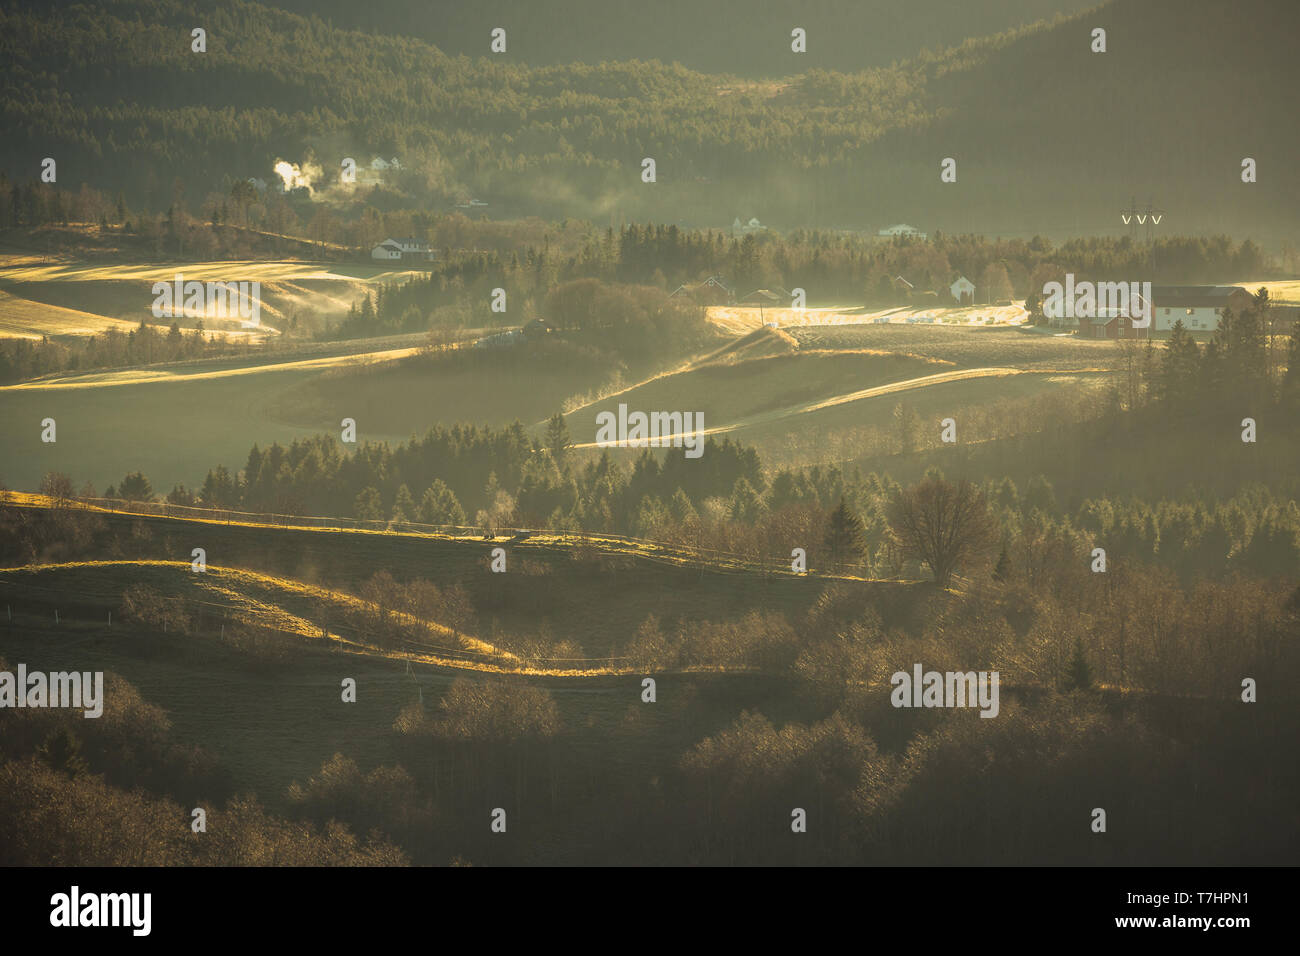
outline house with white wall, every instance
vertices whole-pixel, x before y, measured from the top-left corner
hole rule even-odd
[[[926,239],[927,234],[918,230],[914,227],[907,224],[898,224],[878,230],[878,236],[888,238],[892,238],[902,236],[916,238],[922,240]]]
[[[372,249],[371,255],[373,260],[384,261],[416,261],[425,262],[434,261],[435,255],[428,242],[413,238],[397,239],[389,238]]]
[[[1224,309],[1228,308],[1236,315],[1251,307],[1253,297],[1241,286],[1157,286],[1152,288],[1155,331],[1168,333],[1179,320],[1187,331],[1205,333],[1216,331]]]
[[[959,276],[950,286],[950,292],[954,300],[961,305],[972,304],[976,285],[964,276]]]

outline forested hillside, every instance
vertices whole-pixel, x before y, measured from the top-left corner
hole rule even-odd
[[[405,35],[424,40],[453,55],[479,56],[485,51],[490,28],[507,28],[513,56],[531,65],[654,58],[704,72],[726,72],[753,78],[801,72],[811,65],[848,72],[888,65],[930,47],[951,44],[1094,6],[1098,0],[990,0],[953,6],[938,0],[876,0],[869,4],[854,0],[761,0],[763,17],[753,16],[757,0],[726,0],[705,5],[693,0],[554,0],[545,4],[520,5],[506,0],[478,0],[471,4],[430,3],[425,0],[381,0],[363,5],[344,0],[269,0],[268,5],[306,15],[313,14],[344,28]],[[807,31],[809,56],[802,59],[790,51],[789,32],[797,26]]]
[[[772,59],[771,82],[760,82],[633,60],[530,67],[524,51],[453,57],[417,38],[344,32],[322,21],[235,0],[191,11],[174,0],[123,0],[102,6],[6,3],[0,6],[0,59],[4,64],[0,117],[10,134],[0,149],[0,169],[19,182],[38,175],[43,157],[57,158],[59,183],[126,184],[129,200],[162,209],[179,197],[190,206],[248,176],[272,179],[276,160],[317,167],[299,201],[323,203],[377,188],[376,201],[443,209],[471,197],[482,198],[490,215],[662,221],[716,227],[753,215],[778,228],[815,224],[873,228],[904,220],[928,230],[1034,235],[1121,230],[1117,209],[1135,195],[1164,209],[1164,225],[1183,234],[1230,231],[1266,240],[1282,239],[1300,206],[1300,185],[1283,171],[1300,146],[1291,111],[1289,34],[1279,29],[1263,44],[1243,33],[1251,22],[1295,20],[1295,5],[1278,0],[1252,0],[1222,14],[1209,4],[1117,0],[1080,17],[1032,26],[860,73],[830,72],[814,54]],[[374,156],[399,157],[403,168],[343,189],[336,171],[345,156],[365,166]],[[1260,181],[1247,186],[1239,180],[1242,157],[1257,159]],[[1091,29],[1108,28],[1108,52],[1090,53]],[[206,53],[190,51],[196,16],[207,33]],[[940,159],[957,160],[957,182],[940,183]],[[641,160],[657,162],[657,182],[641,183]]]

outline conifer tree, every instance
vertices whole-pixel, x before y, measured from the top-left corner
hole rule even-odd
[[[863,522],[856,512],[848,505],[844,497],[841,497],[838,506],[830,515],[825,543],[832,561],[836,565],[855,562],[861,558],[865,551],[863,528]]]
[[[1091,669],[1084,651],[1082,638],[1076,638],[1074,652],[1068,664],[1062,683],[1063,689],[1067,691],[1076,690],[1090,690],[1093,685],[1093,678]]]
[[[1008,552],[1004,543],[992,575],[994,581],[1003,583],[1008,580],[1010,572],[1010,561]]]
[[[568,428],[563,416],[560,412],[556,412],[548,421],[545,439],[545,445],[550,451],[552,458],[558,467],[563,469],[566,461],[567,452],[572,443]]]
[[[395,500],[395,503],[391,517],[391,522],[396,525],[403,525],[408,524],[416,513],[416,506],[408,487],[405,483],[399,487]]]

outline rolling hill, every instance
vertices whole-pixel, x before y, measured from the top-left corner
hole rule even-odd
[[[480,0],[471,5],[429,4],[412,0],[379,0],[363,9],[341,0],[270,0],[268,5],[319,18],[350,29],[415,36],[452,55],[475,57],[485,54],[491,27],[507,27],[511,58],[535,66],[633,59],[680,63],[696,71],[767,77],[797,72],[811,67],[848,72],[885,66],[932,46],[961,43],[967,36],[994,33],[1059,14],[1078,12],[1096,0],[992,0],[955,7],[932,0],[877,0],[869,5],[842,0],[777,0],[763,3],[762,16],[754,16],[752,5],[741,0],[664,0],[651,6],[632,0],[560,0],[542,8],[496,0]],[[790,51],[790,30],[797,25],[808,31],[808,54],[800,57]],[[581,23],[580,31],[567,26]]]
[[[267,177],[275,160],[315,161],[323,170],[300,216],[309,219],[313,204],[351,201],[330,172],[343,157],[398,156],[404,165],[384,185],[412,205],[444,210],[465,195],[485,197],[493,217],[624,219],[724,228],[739,214],[773,225],[877,229],[903,220],[929,231],[1053,237],[1124,232],[1118,210],[1134,199],[1164,211],[1160,229],[1186,234],[1230,233],[1272,243],[1292,237],[1300,186],[1283,172],[1300,143],[1291,114],[1291,37],[1300,14],[1289,0],[1247,0],[1228,11],[1210,0],[1116,0],[1064,19],[999,33],[1019,16],[962,16],[965,31],[984,23],[983,38],[920,55],[902,49],[897,65],[835,74],[810,59],[799,68],[773,59],[772,83],[656,63],[615,59],[621,46],[591,54],[598,65],[528,66],[504,57],[458,57],[409,35],[360,34],[239,0],[212,8],[207,54],[189,53],[190,14],[175,0],[123,0],[95,13],[12,4],[0,8],[11,94],[0,101],[0,122],[19,133],[0,145],[0,167],[19,180],[32,175],[31,156],[57,152],[65,181],[120,188],[162,207],[177,188],[194,203],[246,176]],[[659,166],[653,189],[639,181],[640,161],[651,153]],[[1258,183],[1241,183],[1242,157],[1258,161]],[[940,182],[940,160],[957,160],[957,181]],[[1107,52],[1091,53],[1091,32],[1108,29]],[[846,41],[889,33],[873,23],[867,31],[842,31]],[[52,100],[78,102],[78,111],[37,107]],[[690,29],[718,45],[693,17]],[[946,26],[930,34],[940,46]]]

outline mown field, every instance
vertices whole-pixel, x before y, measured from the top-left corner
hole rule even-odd
[[[295,312],[311,312],[321,317],[336,317],[347,312],[348,308],[378,282],[404,280],[412,273],[364,264],[322,264],[294,261],[228,261],[172,263],[125,262],[109,264],[68,259],[46,261],[25,255],[0,256],[0,315],[0,334],[29,337],[83,334],[123,323],[171,321],[155,319],[151,311],[155,298],[152,289],[154,282],[173,282],[178,273],[188,280],[207,282],[260,282],[261,324],[274,330]],[[237,318],[203,317],[205,328],[233,335],[250,335]],[[188,315],[178,320],[183,328],[192,328],[199,316]]]
[[[58,471],[70,475],[78,485],[89,480],[100,489],[120,481],[128,471],[142,470],[164,494],[177,483],[195,486],[214,464],[242,465],[252,443],[286,442],[316,430],[276,422],[269,411],[284,388],[322,373],[311,368],[293,367],[250,374],[170,381],[165,377],[113,378],[123,383],[101,387],[0,389],[0,445],[6,449],[0,479],[12,488],[35,488],[45,472]],[[52,417],[57,423],[57,442],[41,442],[41,421]]]
[[[33,300],[0,288],[0,337],[38,340],[46,336],[99,334],[112,328],[125,333],[134,328],[136,323],[91,312],[57,306]]]
[[[705,428],[735,427],[749,420],[798,411],[806,406],[862,389],[949,371],[951,365],[903,354],[853,352],[840,353],[795,353],[743,359],[734,363],[721,361],[653,379],[570,413],[567,417],[571,434],[595,436],[597,415],[606,410],[616,413],[620,404],[646,412],[658,410],[704,413]]]
[[[238,470],[251,447],[337,429],[345,416],[357,421],[359,440],[400,442],[435,425],[465,422],[502,426],[518,419],[540,436],[545,417],[593,393],[607,396],[567,414],[571,437],[580,447],[596,441],[595,414],[626,402],[630,410],[703,412],[706,430],[755,444],[776,463],[840,460],[880,451],[878,430],[889,429],[894,406],[905,399],[937,427],[938,419],[1054,393],[1075,382],[1091,389],[1105,377],[1099,370],[1114,356],[1114,346],[1009,332],[862,327],[790,333],[807,338],[808,351],[771,355],[753,347],[619,390],[617,372],[597,356],[536,354],[529,349],[475,350],[458,355],[417,356],[401,349],[261,364],[236,358],[183,367],[97,373],[0,389],[0,443],[12,452],[0,470],[0,479],[13,488],[34,489],[45,472],[60,471],[101,488],[141,469],[162,493],[181,482],[192,488],[218,463]],[[58,422],[58,443],[42,443],[40,422],[49,416]],[[956,381],[936,377],[949,372],[963,373]],[[614,449],[626,457],[638,450]]]
[[[947,361],[964,368],[1000,365],[1029,369],[1078,371],[1093,368],[1109,368],[1114,362],[1118,346],[1112,341],[1080,339],[1072,335],[1054,335],[1009,328],[974,328],[894,324],[890,325],[854,325],[795,328],[787,330],[804,349],[876,349],[900,351],[928,358]]]
[[[422,355],[387,364],[350,364],[293,384],[280,394],[269,411],[277,420],[318,430],[335,430],[343,417],[355,418],[359,427],[378,429],[382,434],[409,437],[437,424],[469,423],[499,427],[518,421],[530,426],[561,410],[572,397],[603,388],[620,374],[603,356],[559,354],[522,347],[511,349],[468,349],[454,354]]]

